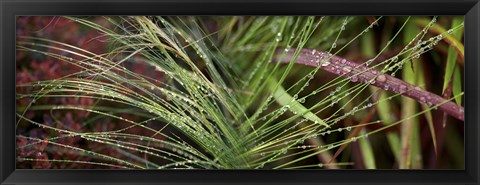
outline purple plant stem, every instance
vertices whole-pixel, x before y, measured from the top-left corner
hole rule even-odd
[[[438,105],[438,109],[457,119],[464,121],[464,107],[460,106],[437,95],[429,92],[417,86],[411,84],[387,74],[384,74],[374,68],[370,68],[331,54],[327,52],[319,51],[312,49],[305,49],[307,48],[301,50],[295,62],[298,64],[314,67],[320,66],[322,70],[347,78],[352,82],[369,83],[374,86],[393,92],[398,93],[411,98],[422,104],[426,104],[430,106],[434,106]],[[285,55],[281,60],[280,63],[289,63],[293,56],[296,49],[292,48]],[[283,54],[279,52],[274,56],[276,57],[275,62]]]

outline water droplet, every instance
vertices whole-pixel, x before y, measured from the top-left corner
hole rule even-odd
[[[402,84],[402,85],[399,86],[399,92],[401,93],[405,93],[407,90],[407,86]]]
[[[337,44],[336,46],[336,43],[333,43],[332,46],[332,48],[336,48]]]
[[[382,75],[377,76],[376,80],[383,83],[384,82],[388,81],[387,80],[386,76],[382,74]]]
[[[347,132],[348,131],[351,131],[351,127],[346,127]]]
[[[321,163],[320,163],[317,165],[321,168],[325,165]]]
[[[351,140],[352,142],[356,142],[357,138],[358,137],[352,137]]]
[[[352,68],[350,66],[346,66],[342,68],[342,70],[344,73],[348,73],[351,72]]]
[[[447,32],[449,33],[447,34],[452,34],[453,33],[453,29],[449,29]]]
[[[278,32],[276,38],[276,42],[277,42],[281,41],[282,37],[282,33],[280,32]]]
[[[351,110],[354,112],[356,112],[358,109],[358,107],[355,107]]]
[[[336,92],[340,92],[342,87],[338,86],[337,88],[336,86]]]
[[[396,56],[392,58],[392,62],[397,62],[398,60],[398,56]]]
[[[366,61],[366,66],[369,66],[373,61],[373,59],[369,59],[371,60]]]
[[[425,103],[426,101],[425,97],[420,97],[420,99],[421,103]]]
[[[326,66],[330,65],[331,64],[327,61],[323,61],[325,62],[322,62],[321,66],[325,67]]]
[[[352,82],[357,82],[358,81],[358,77],[356,76],[352,76],[351,79]]]

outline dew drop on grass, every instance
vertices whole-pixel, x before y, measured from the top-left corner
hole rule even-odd
[[[450,29],[446,32],[448,32],[448,34],[453,34],[453,29]]]
[[[398,56],[396,56],[392,58],[392,62],[397,62],[398,60]]]
[[[275,40],[277,41],[275,42],[277,42],[281,41],[282,37],[282,33],[280,32],[278,32]]]
[[[369,66],[373,61],[373,59],[369,59],[371,60],[366,61],[366,66]]]
[[[306,76],[310,79],[312,79],[314,77],[313,74],[309,74]]]
[[[336,46],[336,43],[333,43],[332,46],[332,48],[336,48],[337,44]]]
[[[347,132],[348,131],[351,131],[351,127],[346,127]]]
[[[354,107],[352,111],[355,112],[358,110],[358,107]]]
[[[331,62],[326,61],[325,61],[321,63],[321,66],[325,67],[331,64],[329,63]]]

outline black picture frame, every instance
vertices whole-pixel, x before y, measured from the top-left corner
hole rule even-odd
[[[0,85],[0,181],[2,185],[19,184],[178,184],[319,184],[473,184],[479,184],[479,116],[480,94],[478,90],[480,83],[479,66],[480,46],[480,4],[478,0],[333,0],[279,0],[275,1],[259,0],[137,0],[23,0],[1,0],[0,7],[1,16],[0,43]],[[19,15],[465,15],[465,121],[465,169],[461,170],[296,170],[141,170],[15,170],[15,163],[15,17]]]

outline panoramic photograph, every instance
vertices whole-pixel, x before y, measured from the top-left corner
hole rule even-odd
[[[465,169],[464,130],[464,64],[464,16],[16,16],[16,169],[70,169],[169,170],[181,169],[238,170],[269,170],[404,169]]]

